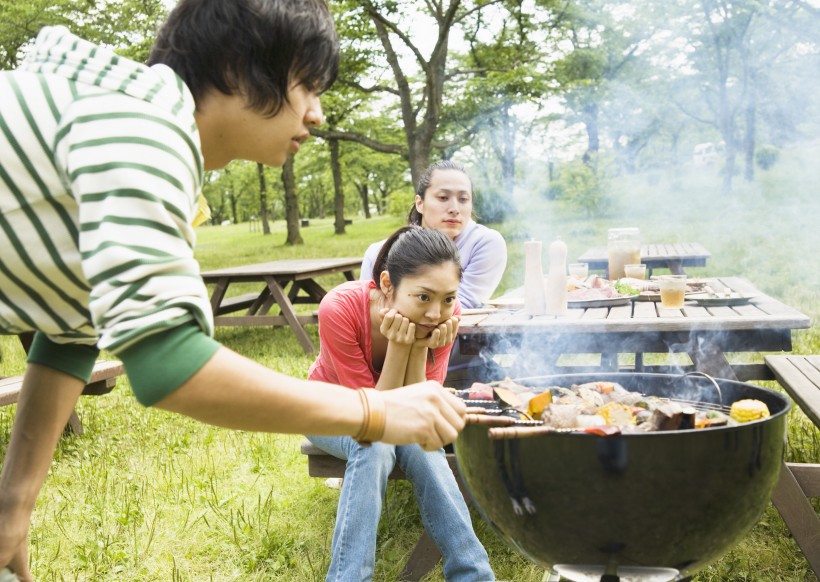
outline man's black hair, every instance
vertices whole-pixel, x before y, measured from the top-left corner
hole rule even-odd
[[[288,89],[294,83],[301,83],[309,89],[320,93],[328,89],[336,79],[339,61],[338,38],[326,0],[180,0],[161,28],[149,58],[149,65],[161,63],[170,67],[183,79],[197,102],[210,90],[214,89],[228,95],[243,94],[252,110],[271,116],[277,114],[287,101]]]

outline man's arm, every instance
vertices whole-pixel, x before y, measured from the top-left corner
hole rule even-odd
[[[180,413],[213,425],[252,431],[325,435],[355,435],[361,427],[365,416],[356,391],[326,383],[295,379],[273,371],[233,352],[222,346],[211,359],[185,383],[157,403],[158,408]],[[454,440],[464,425],[463,417],[465,409],[463,401],[445,391],[435,382],[427,382],[403,388],[381,392],[387,414],[383,442],[399,445],[423,442],[425,450],[435,450]]]
[[[38,495],[46,478],[58,440],[84,387],[82,380],[50,368],[35,364],[29,364],[25,373],[10,441],[0,476],[0,560],[0,567],[8,563],[22,581],[31,580],[27,557],[28,532],[31,515]]]

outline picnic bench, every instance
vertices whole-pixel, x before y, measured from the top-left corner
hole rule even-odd
[[[420,580],[434,568],[441,558],[440,552],[425,530],[417,542],[399,578],[401,581],[416,582]],[[325,452],[308,441],[304,441],[301,445],[301,453],[307,456],[308,462],[308,473],[311,477],[326,478],[343,478],[346,466],[346,461],[333,456]],[[455,455],[451,450],[446,453],[446,458],[456,478],[457,483],[462,494],[469,505],[470,501],[457,469]],[[392,480],[403,480],[407,478],[402,470],[397,464],[388,478]]]
[[[295,304],[319,305],[327,290],[319,283],[318,278],[341,273],[347,281],[355,280],[354,270],[361,265],[362,257],[317,258],[280,260],[208,271],[201,273],[205,285],[213,285],[211,304],[215,325],[254,326],[290,326],[307,355],[315,353],[315,347],[305,327],[318,321],[315,310],[309,314],[296,313]],[[227,291],[233,284],[260,283],[257,291],[228,297]],[[270,313],[271,309],[278,309],[279,313]]]
[[[784,463],[778,483],[772,497],[772,501],[815,574],[820,578],[820,520],[808,498],[820,497],[820,464],[804,463]],[[776,379],[806,415],[816,426],[820,427],[820,355],[767,355],[764,359],[766,364],[772,371]]]
[[[82,395],[102,395],[111,392],[116,384],[116,378],[124,373],[124,367],[120,361],[112,360],[97,360],[88,383],[84,388]],[[0,376],[0,406],[5,406],[17,403],[23,385],[23,375],[7,377]],[[71,414],[65,431],[76,435],[83,435],[82,423],[75,409]],[[20,341],[27,354],[34,334],[19,334]]]

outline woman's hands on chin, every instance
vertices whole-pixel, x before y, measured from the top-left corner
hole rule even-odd
[[[438,325],[428,337],[415,340],[415,345],[426,347],[430,349],[436,349],[450,345],[455,341],[459,325],[460,320],[459,316],[454,315],[444,322]]]
[[[406,345],[412,345],[416,340],[415,334],[416,330],[416,326],[410,320],[399,313],[396,309],[388,308],[383,308],[380,313],[382,317],[380,331],[385,338],[390,342]]]

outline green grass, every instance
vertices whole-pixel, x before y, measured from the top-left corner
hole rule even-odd
[[[62,439],[36,509],[31,534],[31,559],[37,580],[198,581],[324,580],[338,492],[307,476],[306,462],[298,450],[302,437],[231,432],[137,405],[124,378],[115,391],[103,397],[83,398],[79,407],[86,435]],[[617,205],[611,218],[591,220],[579,216],[561,202],[549,202],[524,194],[515,199],[522,216],[498,226],[507,236],[510,259],[501,290],[522,284],[522,241],[529,235],[548,242],[560,234],[574,259],[590,246],[605,244],[607,227],[639,225],[644,241],[701,241],[714,255],[699,275],[740,275],[817,320],[820,313],[820,235],[815,231],[820,203],[816,194],[820,176],[816,163],[819,147],[784,153],[783,161],[751,187],[738,180],[735,194],[721,195],[719,176],[709,172],[623,177],[612,186]],[[331,219],[315,220],[303,230],[304,246],[284,247],[284,223],[276,222],[269,237],[250,231],[247,224],[199,229],[197,255],[204,269],[283,258],[360,255],[369,243],[384,237],[403,222],[401,218],[356,219],[344,237],[334,236]],[[805,580],[814,578],[777,514],[771,507],[741,544],[697,576],[697,581],[734,580]],[[377,582],[396,579],[422,527],[409,483],[390,483],[378,540]],[[288,330],[217,328],[217,338],[231,348],[267,366],[303,378],[311,362]],[[521,582],[540,581],[544,572],[509,550],[474,513],[476,526],[499,579]],[[791,414],[788,457],[797,461],[818,461],[819,433],[798,409]],[[22,350],[14,338],[2,337],[0,375],[18,374],[24,367]],[[795,353],[820,353],[820,327],[794,333]],[[15,407],[0,408],[0,455],[6,449]],[[342,282],[339,274],[324,281],[327,286]],[[442,581],[440,566],[428,580]],[[315,326],[309,326],[313,339],[318,341]]]

